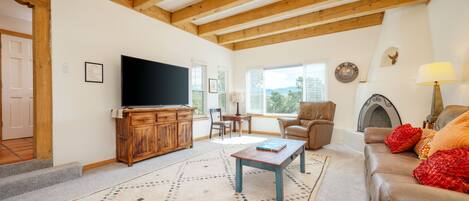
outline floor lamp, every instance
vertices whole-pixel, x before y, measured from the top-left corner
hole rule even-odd
[[[433,86],[433,93],[431,109],[431,113],[427,117],[427,122],[431,123],[435,122],[438,117],[438,115],[442,112],[443,108],[443,102],[441,93],[440,84],[452,83],[457,81],[457,77],[454,68],[452,64],[448,62],[436,62],[433,63],[422,65],[419,69],[417,80],[417,84],[429,86]]]

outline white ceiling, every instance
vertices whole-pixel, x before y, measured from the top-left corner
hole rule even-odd
[[[0,0],[0,15],[21,19],[29,21],[32,21],[32,9],[26,6],[18,4],[16,1],[12,0]]]

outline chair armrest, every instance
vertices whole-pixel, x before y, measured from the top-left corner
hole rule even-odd
[[[309,129],[311,129],[312,126],[317,125],[329,125],[333,126],[335,124],[331,121],[327,120],[311,120],[311,122],[310,120],[306,126]]]
[[[365,144],[376,143],[384,143],[384,141],[389,134],[391,134],[391,133],[393,129],[391,128],[384,128],[370,127],[365,129],[364,138]]]
[[[284,138],[285,138],[285,128],[289,126],[295,125],[299,125],[300,123],[300,121],[298,119],[294,118],[278,118],[279,125],[280,129],[281,137]]]
[[[280,126],[281,127],[285,128],[289,126],[295,125],[299,125],[300,123],[300,121],[298,119],[294,118],[278,118],[278,119]]]

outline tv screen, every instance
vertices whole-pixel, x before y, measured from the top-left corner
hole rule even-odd
[[[121,61],[122,75],[122,106],[147,106],[170,105],[181,105],[188,104],[189,100],[189,69],[187,68],[171,65],[122,55]]]

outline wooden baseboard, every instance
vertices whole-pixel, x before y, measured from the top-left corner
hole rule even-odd
[[[205,136],[196,137],[192,140],[197,141],[201,141],[209,139],[209,135],[207,135]]]
[[[251,133],[256,134],[263,134],[268,135],[279,136],[282,135],[278,132],[266,131],[260,131],[252,130]],[[244,134],[248,133],[248,130],[244,130],[242,131],[243,133]]]
[[[88,164],[84,166],[83,167],[83,172],[86,172],[90,170],[104,166],[117,162],[117,161],[114,157],[114,159],[105,160],[89,164]]]

